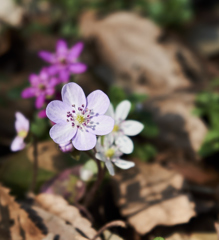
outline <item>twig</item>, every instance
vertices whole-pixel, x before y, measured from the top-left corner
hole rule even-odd
[[[94,240],[99,236],[107,229],[113,227],[121,227],[125,228],[126,227],[126,223],[123,221],[119,220],[115,220],[115,221],[110,222],[103,226],[91,240]]]
[[[93,216],[91,214],[85,207],[77,202],[75,202],[74,205],[82,212],[83,212],[90,221],[92,224],[94,221]]]
[[[98,168],[98,175],[96,181],[93,185],[89,192],[88,191],[87,197],[84,202],[84,206],[87,207],[89,206],[93,199],[98,189],[101,184],[102,180],[103,180],[104,176],[103,170],[101,166],[100,160],[96,159],[90,152],[86,152],[89,156],[90,157],[95,160]]]
[[[37,141],[36,136],[34,136],[33,139],[33,174],[32,181],[30,189],[31,190],[29,191],[34,193],[35,188],[36,186],[38,171],[38,156]]]

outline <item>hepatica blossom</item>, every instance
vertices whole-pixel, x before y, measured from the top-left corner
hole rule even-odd
[[[143,124],[137,121],[133,120],[125,120],[127,117],[131,107],[131,103],[127,100],[123,100],[117,107],[115,111],[115,113],[112,104],[110,104],[110,106],[106,114],[106,115],[110,116],[115,120],[115,124],[113,130],[111,134],[112,135],[114,139],[116,144],[121,152],[128,154],[132,152],[134,147],[132,140],[127,136],[134,136],[138,134],[143,130],[144,126]]]
[[[46,99],[51,98],[51,97],[55,92],[55,87],[58,83],[58,82],[57,78],[53,77],[50,76],[47,69],[45,68],[43,69],[42,69],[39,75],[33,74],[30,75],[29,79],[31,86],[23,90],[21,94],[23,98],[27,98],[36,97],[35,105],[37,109],[38,109],[42,108],[46,100]]]
[[[24,148],[26,144],[24,142],[25,137],[28,135],[29,127],[29,120],[26,118],[25,118],[23,114],[19,112],[16,112],[15,116],[16,118],[15,124],[15,128],[17,133],[17,135],[14,139],[11,144],[11,150],[14,151],[18,151],[24,149]]]
[[[119,157],[124,154],[119,150],[118,146],[114,145],[113,143],[113,139],[112,135],[108,135],[104,137],[103,147],[101,144],[101,140],[99,137],[96,147],[97,152],[95,156],[98,160],[104,161],[105,164],[110,174],[113,175],[115,174],[114,170],[113,165],[114,164],[118,167],[122,169],[128,169],[136,165],[135,164],[134,162],[124,160]]]
[[[71,73],[76,74],[77,74],[85,72],[87,68],[85,64],[78,62],[78,58],[81,53],[83,49],[83,43],[81,42],[78,43],[72,47],[73,48],[68,49],[67,44],[64,40],[59,40],[57,43],[56,47],[56,51],[55,53],[51,53],[46,51],[41,51],[40,50],[39,55],[42,59],[51,64],[52,65],[48,68],[50,72],[50,74],[58,74],[61,81],[62,82],[68,82]]]
[[[46,109],[46,113],[48,118],[56,124],[50,129],[50,135],[53,140],[60,145],[64,144],[71,141],[73,145],[76,149],[84,151],[89,150],[95,147],[96,143],[96,135],[105,135],[111,132],[114,125],[114,121],[111,117],[104,115],[108,108],[110,103],[109,99],[106,94],[99,90],[94,91],[86,97],[82,89],[78,84],[74,83],[69,83],[62,87],[61,96],[62,94],[62,101],[56,100],[49,103]]]

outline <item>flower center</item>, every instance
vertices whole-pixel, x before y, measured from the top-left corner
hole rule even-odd
[[[78,114],[77,113],[76,121],[80,124],[82,124],[85,120],[86,119],[85,116]]]
[[[118,132],[119,130],[119,126],[118,125],[114,125],[113,132]]]
[[[18,136],[22,138],[25,138],[26,137],[28,132],[24,130],[22,130],[18,132]]]
[[[38,86],[40,90],[45,90],[46,88],[44,84],[39,84],[39,86]]]
[[[105,152],[105,156],[109,158],[113,157],[115,153],[115,150],[112,148],[109,149]]]

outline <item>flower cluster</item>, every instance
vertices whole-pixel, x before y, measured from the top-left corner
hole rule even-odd
[[[64,82],[68,82],[70,79],[70,75],[73,74],[83,73],[86,69],[86,65],[78,62],[78,58],[80,54],[83,49],[83,43],[80,42],[68,50],[65,40],[58,40],[56,47],[56,52],[52,53],[45,51],[40,51],[39,56],[44,60],[50,63],[50,66],[44,68],[40,71],[39,75],[33,74],[29,76],[30,87],[24,89],[21,95],[24,98],[28,98],[35,97],[36,99],[35,103],[35,107],[40,110],[38,116],[42,118],[46,116],[45,111],[45,107],[46,103],[50,102],[54,97],[56,92],[56,86]]]
[[[144,128],[143,124],[137,121],[133,120],[125,120],[127,117],[131,107],[131,103],[125,99],[119,104],[114,112],[112,104],[110,104],[109,108],[106,114],[111,117],[115,120],[113,131],[109,135],[105,136],[102,145],[101,142],[101,138],[99,138],[96,148],[97,152],[95,157],[100,160],[105,162],[106,167],[111,175],[114,175],[114,169],[112,163],[113,163],[118,167],[124,169],[128,169],[134,166],[134,162],[127,161],[119,158],[124,154],[122,153],[129,154],[132,152],[134,148],[132,140],[127,136],[134,136],[140,133]]]

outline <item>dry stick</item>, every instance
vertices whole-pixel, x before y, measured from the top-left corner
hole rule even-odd
[[[100,160],[96,159],[90,152],[86,152],[90,157],[96,161],[98,168],[98,174],[96,182],[94,183],[91,189],[87,195],[87,197],[84,202],[84,206],[87,207],[89,206],[93,199],[102,181],[104,176],[101,165]]]
[[[123,221],[119,220],[115,220],[115,221],[110,222],[103,226],[91,240],[94,240],[99,236],[107,229],[113,227],[121,227],[125,228],[126,227],[126,223]]]
[[[38,171],[38,157],[37,142],[36,136],[34,136],[33,139],[33,174],[32,181],[30,189],[30,192],[34,193],[35,188],[36,186]]]

